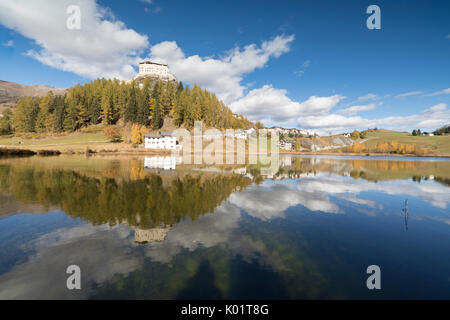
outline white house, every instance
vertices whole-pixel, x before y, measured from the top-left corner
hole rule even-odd
[[[217,138],[222,138],[224,135],[221,133],[215,133],[213,134],[202,134],[202,136],[203,140],[210,141]],[[196,136],[197,135],[193,136],[196,137]]]
[[[144,137],[145,149],[166,149],[175,150],[173,149],[181,150],[182,148],[178,141],[177,137],[172,134],[174,133],[167,131],[161,131],[158,133],[153,133],[145,134]]]
[[[144,168],[151,169],[152,169],[175,170],[177,165],[181,163],[181,157],[175,157],[169,156],[165,157],[161,156],[156,156],[154,157],[145,157],[144,160]]]
[[[237,130],[229,132],[213,134],[203,134],[202,136],[203,140],[207,140],[209,141],[218,138],[227,137],[231,137],[239,139],[244,139],[244,140],[248,138],[249,133],[247,133],[247,130],[245,130],[237,129]],[[254,128],[253,131],[249,131],[252,132],[254,132]]]
[[[284,139],[279,141],[279,147],[284,150],[290,151],[295,149],[296,142],[297,141],[293,140]]]
[[[234,136],[238,139],[245,139],[243,140],[247,139],[247,133],[245,131],[241,130],[236,130],[234,134]]]
[[[300,129],[299,131],[298,129],[298,133],[304,135],[308,136],[309,134],[309,132],[305,130]]]
[[[257,132],[256,131],[254,128],[250,128],[243,131],[248,135],[251,135]]]

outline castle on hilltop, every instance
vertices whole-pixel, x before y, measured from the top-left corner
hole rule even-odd
[[[133,80],[139,80],[148,77],[155,77],[165,81],[176,81],[176,77],[170,73],[168,65],[154,62],[146,60],[139,63],[139,71],[138,75]]]

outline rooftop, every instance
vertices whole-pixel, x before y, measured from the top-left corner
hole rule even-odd
[[[281,142],[294,144],[297,142],[295,140],[289,139],[282,139]]]
[[[140,64],[152,64],[164,66],[168,66],[168,64],[165,64],[153,62],[149,60],[146,60],[139,63]]]
[[[160,131],[156,133],[148,133],[143,136],[145,137],[152,138],[156,138],[168,136],[173,136],[173,132],[171,131]]]

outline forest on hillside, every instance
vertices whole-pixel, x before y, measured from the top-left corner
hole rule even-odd
[[[8,111],[0,119],[0,134],[35,132],[39,133],[72,132],[93,125],[102,124],[106,126],[121,123],[130,123],[148,127],[154,129],[158,129],[163,125],[164,117],[172,118],[174,125],[183,126],[189,129],[193,127],[195,121],[203,121],[205,126],[219,128],[246,128],[254,125],[244,117],[234,115],[230,109],[213,94],[195,85],[191,88],[185,86],[180,82],[170,82],[157,81],[147,78],[141,83],[136,82],[126,83],[117,79],[98,79],[83,85],[79,85],[69,88],[64,95],[54,95],[51,91],[44,97],[29,97],[19,100],[14,112]]]
[[[444,126],[438,129],[433,132],[436,135],[443,135],[450,134],[450,124],[445,126]]]

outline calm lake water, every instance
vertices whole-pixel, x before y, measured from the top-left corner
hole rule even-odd
[[[106,298],[141,299],[343,299],[450,298],[450,161],[443,159],[346,157],[281,157],[276,170],[267,170],[258,165],[203,167],[181,165],[177,158],[139,157],[60,156],[56,157],[0,158],[0,299],[97,299]],[[68,265],[78,265],[81,269],[81,290],[67,290]],[[367,290],[368,265],[378,265],[381,270],[381,290]]]

